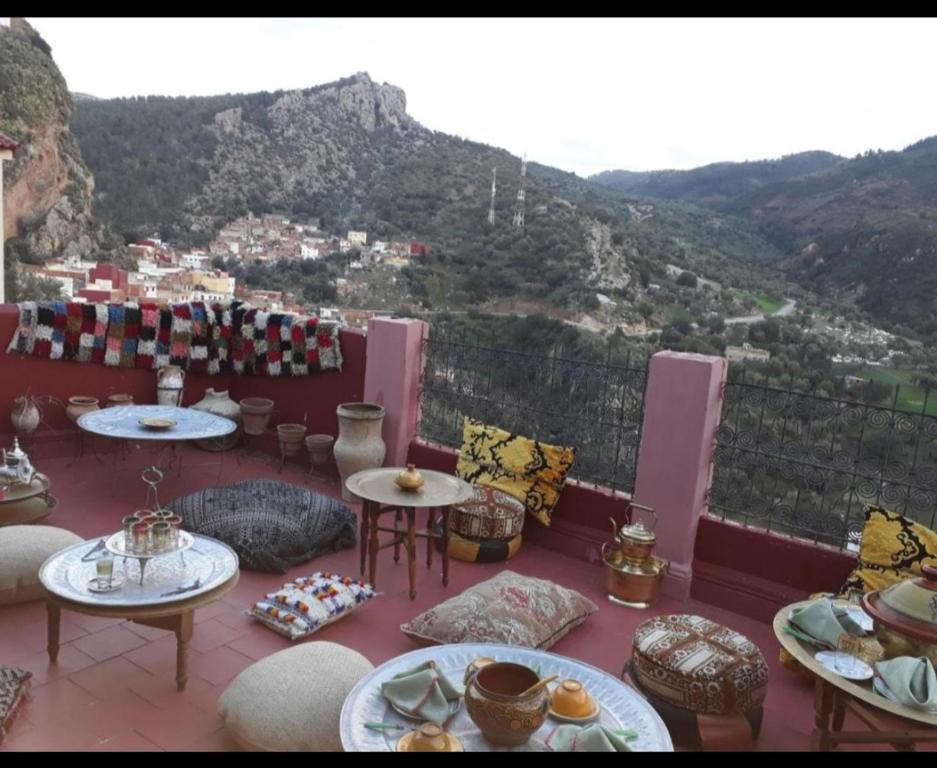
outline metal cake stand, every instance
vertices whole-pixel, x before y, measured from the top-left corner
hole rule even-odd
[[[184,567],[185,563],[184,552],[192,547],[194,543],[194,537],[188,532],[180,530],[178,536],[178,541],[171,547],[163,550],[143,553],[138,553],[126,547],[126,537],[123,531],[115,533],[106,539],[104,545],[105,549],[115,555],[125,558],[132,558],[137,560],[139,564],[140,574],[139,582],[142,587],[146,565],[149,561],[155,558],[179,553]]]

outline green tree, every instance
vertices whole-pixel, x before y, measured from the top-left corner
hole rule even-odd
[[[681,272],[676,281],[677,284],[683,286],[693,288],[697,288],[698,284],[698,278],[693,272],[687,271]]]

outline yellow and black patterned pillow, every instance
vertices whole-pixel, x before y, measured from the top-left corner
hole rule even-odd
[[[866,513],[866,520],[863,530],[857,567],[850,575],[843,587],[842,593],[852,591],[869,592],[878,590],[920,574],[923,566],[927,564],[937,564],[937,532],[894,512],[875,506],[869,506]]]
[[[469,482],[494,487],[523,502],[527,510],[544,525],[550,525],[550,518],[575,458],[576,448],[549,445],[467,418],[464,422],[462,444],[456,470],[457,476]]]

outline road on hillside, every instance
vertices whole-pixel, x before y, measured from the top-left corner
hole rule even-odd
[[[755,314],[755,315],[727,318],[724,321],[726,325],[745,324],[749,324],[765,320],[767,316],[764,314]],[[791,315],[796,307],[796,301],[792,299],[787,299],[782,307],[772,313],[771,317],[783,317]]]

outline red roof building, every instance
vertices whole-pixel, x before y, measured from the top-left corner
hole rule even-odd
[[[5,150],[14,151],[19,147],[19,143],[15,141],[11,138],[1,133],[0,134],[0,150]]]

